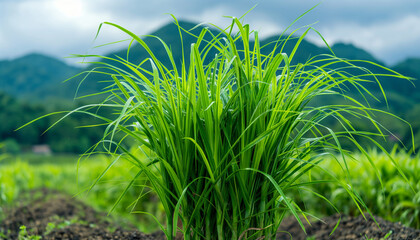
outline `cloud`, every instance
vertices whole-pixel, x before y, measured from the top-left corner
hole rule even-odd
[[[342,42],[352,43],[372,53],[378,58],[389,64],[394,64],[414,52],[420,57],[420,48],[418,48],[418,42],[420,42],[420,16],[414,15],[409,15],[402,18],[393,19],[389,19],[385,21],[366,24],[360,24],[352,22],[340,22],[330,25],[324,26],[319,29],[321,33],[329,43]],[[322,44],[321,39],[313,38],[312,40]]]
[[[60,57],[67,56],[72,53],[84,53],[90,49],[99,24],[105,20],[119,24],[140,35],[151,33],[167,22],[171,21],[171,17],[165,14],[170,12],[179,18],[199,22],[210,22],[226,26],[230,23],[229,19],[223,18],[224,15],[239,17],[258,3],[257,7],[246,16],[245,22],[250,24],[252,29],[259,30],[261,39],[281,32],[299,16],[318,2],[311,0],[253,0],[249,1],[231,0],[198,1],[192,0],[162,0],[152,1],[122,0],[118,1],[112,0],[0,0],[0,59],[14,57],[34,51],[41,52]],[[292,29],[319,21],[315,26],[331,42],[342,41],[351,42],[373,52],[377,57],[386,58],[392,55],[399,59],[412,53],[420,57],[420,51],[415,42],[420,40],[418,31],[420,11],[420,0],[403,0],[399,1],[383,0],[324,0],[320,5],[306,15],[294,25]],[[95,44],[100,44],[127,38],[123,34],[106,26],[101,32],[99,37]],[[101,48],[98,53],[105,53],[116,48]]]
[[[38,1],[27,0],[21,1],[14,4],[9,4],[7,15],[3,20],[4,27],[0,28],[0,34],[10,36],[4,40],[6,55],[18,55],[32,51],[43,52],[50,54],[63,56],[68,54],[68,49],[73,49],[78,48],[81,44],[86,46],[86,35],[92,36],[91,27],[98,24],[93,24],[94,18],[84,11],[83,4],[81,0],[76,0],[70,5],[69,0],[56,1],[50,0]]]
[[[1,58],[12,58],[32,52],[41,52],[63,58],[72,54],[76,54],[85,53],[94,46],[101,44],[119,40],[126,38],[121,32],[111,28],[105,28],[101,33],[100,38],[93,44],[94,38],[99,25],[103,21],[118,22],[119,19],[125,19],[109,13],[105,11],[99,11],[93,6],[82,0],[44,0],[40,1],[32,0],[25,0],[13,2],[0,2],[0,14],[2,22],[2,27],[0,28]],[[132,27],[140,30],[142,25],[144,30],[141,34],[146,34],[152,27],[157,28],[163,21],[152,23],[146,19],[139,18],[135,18],[131,21],[124,21],[120,23],[128,28]],[[116,49],[114,48],[102,48],[98,53],[103,53]],[[71,63],[76,60],[65,60]],[[3,8],[7,10],[3,14]]]

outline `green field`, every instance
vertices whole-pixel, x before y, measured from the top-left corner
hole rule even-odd
[[[31,189],[43,188],[44,187],[65,192],[87,203],[96,209],[103,212],[109,212],[120,195],[133,177],[134,172],[130,164],[123,161],[116,162],[112,167],[94,187],[89,191],[91,186],[113,160],[103,155],[96,155],[81,160],[78,169],[77,165],[79,157],[76,155],[60,155],[44,156],[31,154],[21,156],[7,157],[0,162],[0,214],[2,214],[4,208],[10,206],[19,196],[19,194]],[[130,212],[141,210],[161,215],[161,208],[156,197],[150,194],[145,194],[150,191],[144,188],[145,181],[139,179],[130,189],[122,200],[111,213],[111,216],[126,220],[139,227],[145,233],[158,227],[152,219],[138,214],[133,214]]]
[[[350,177],[349,182],[343,173],[345,166],[339,164],[333,159],[328,159],[321,164],[320,167],[312,171],[311,175],[312,181],[321,180],[330,180],[331,182],[318,184],[308,188],[308,194],[305,192],[294,197],[300,197],[305,205],[311,210],[315,210],[314,214],[326,216],[334,214],[336,210],[324,200],[309,192],[314,191],[325,197],[343,214],[354,215],[360,215],[360,212],[356,205],[349,197],[349,195],[342,186],[344,184],[350,184],[353,191],[359,195],[366,205],[367,209],[361,204],[361,209],[365,212],[369,209],[373,214],[393,222],[400,222],[404,225],[419,229],[420,226],[420,156],[408,154],[404,152],[397,153],[392,151],[391,156],[401,171],[400,173],[386,154],[371,150],[368,154],[371,159],[371,163],[363,154],[352,154],[353,159],[348,161],[348,168]],[[370,164],[375,164],[377,171]],[[319,209],[313,206],[324,206]],[[328,173],[321,169],[327,169]],[[405,174],[406,180],[401,174]],[[335,174],[330,176],[331,171]]]
[[[25,155],[21,156],[9,157],[0,161],[0,214],[4,207],[10,206],[18,197],[20,193],[30,189],[45,187],[66,192],[102,211],[109,211],[125,187],[132,178],[134,172],[129,163],[119,161],[108,171],[100,182],[88,194],[86,192],[112,160],[104,155],[96,155],[81,161],[77,172],[78,155],[60,155],[54,156]],[[364,157],[358,154],[354,154],[355,161],[349,161],[349,169],[354,190],[358,192],[373,214],[395,222],[402,222],[404,225],[419,228],[420,202],[420,155],[415,156],[405,153],[393,153],[392,156],[397,162],[408,179],[407,183],[385,155],[371,150],[369,154],[376,165],[383,182],[383,189],[374,171],[369,165],[369,161]],[[359,215],[359,211],[344,189],[334,182],[330,182],[307,188],[308,192],[296,193],[293,197],[318,217],[330,215],[335,213],[334,208],[321,198],[317,198],[311,191],[315,191],[330,200],[342,214]],[[154,194],[149,194],[138,201],[138,197],[146,192],[141,185],[146,182],[139,180],[137,185],[131,188],[123,200],[116,208],[111,215],[135,224],[143,231],[150,231],[158,228],[150,217],[132,213],[130,211],[148,211],[163,217],[163,210]],[[334,171],[338,179],[344,181],[344,174],[339,174],[342,170],[333,159],[329,159],[319,166]],[[319,167],[311,171],[312,180],[325,179],[332,179],[331,176],[327,176]],[[412,186],[417,193],[413,193]]]

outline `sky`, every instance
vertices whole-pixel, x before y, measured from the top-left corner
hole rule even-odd
[[[103,54],[123,48],[121,44],[93,50],[94,46],[128,38],[111,27],[106,27],[101,30],[98,39],[94,40],[99,24],[105,21],[119,24],[139,35],[149,34],[172,20],[170,13],[181,19],[202,23],[212,23],[226,27],[231,21],[223,15],[239,17],[255,6],[257,6],[245,16],[244,23],[248,23],[252,29],[258,30],[262,38],[280,33],[303,13],[319,3],[319,5],[307,14],[289,29],[293,30],[310,24],[323,35],[329,44],[340,42],[351,43],[372,53],[375,57],[389,65],[395,64],[409,57],[420,57],[420,0],[325,0],[321,1],[307,0],[183,0],[176,1],[169,0],[13,0],[0,0],[0,59],[12,59],[31,53],[41,53],[56,57],[74,65],[77,60],[64,58],[72,54],[98,53]],[[321,46],[322,40],[313,32],[307,39]]]

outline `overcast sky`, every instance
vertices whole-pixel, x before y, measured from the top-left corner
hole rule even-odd
[[[97,41],[92,43],[100,22],[107,21],[119,24],[140,35],[149,33],[172,20],[166,13],[173,13],[177,18],[199,22],[209,22],[225,26],[230,22],[223,15],[238,17],[257,4],[257,7],[246,16],[245,22],[250,24],[252,29],[259,30],[261,37],[267,37],[280,32],[301,14],[321,1],[313,0],[261,0],[257,1],[221,0],[183,0],[177,1],[163,0],[0,0],[0,59],[12,59],[33,52],[43,53],[60,58],[76,53],[103,53],[113,50],[108,48],[100,50],[90,50],[95,45],[126,38],[109,27],[103,29]],[[393,64],[408,57],[420,57],[420,0],[324,0],[321,4],[294,25],[292,29],[316,22],[314,26],[325,38],[331,44],[339,41],[353,44],[370,52],[379,59],[389,64]],[[313,41],[320,44],[320,40],[314,34],[308,37]]]

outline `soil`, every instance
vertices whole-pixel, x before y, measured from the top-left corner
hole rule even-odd
[[[309,237],[313,237],[309,239],[324,239],[345,240],[349,239],[372,240],[382,239],[393,240],[409,240],[413,239],[420,240],[420,230],[411,228],[401,225],[401,223],[394,223],[375,216],[374,217],[377,223],[367,214],[365,214],[366,219],[361,215],[357,217],[345,216],[341,216],[341,220],[339,225],[333,233],[332,232],[337,223],[340,219],[340,215],[335,215],[324,218],[320,221],[311,222],[311,226],[302,220],[305,226],[306,234],[302,231],[302,229],[294,217],[289,217],[284,219],[279,229],[284,232],[277,234],[277,239],[291,240],[290,234],[295,239],[306,239]],[[376,225],[379,224],[380,228]]]
[[[80,201],[65,194],[47,189],[39,189],[30,192],[14,208],[7,211],[4,219],[0,224],[0,239],[18,239],[19,230],[22,225],[26,226],[29,236],[41,235],[43,239],[120,239],[129,240],[133,239],[156,240],[165,239],[164,233],[160,232],[149,234],[143,234],[127,223],[110,220],[104,213],[100,213]],[[420,230],[409,228],[398,223],[394,223],[375,217],[380,227],[370,218],[356,217],[342,216],[339,227],[329,236],[340,217],[338,214],[313,223],[311,227],[305,223],[306,235],[293,217],[289,217],[283,220],[276,239],[301,239],[306,240],[309,236],[313,239],[382,239],[392,230],[392,234],[386,239],[420,239]]]
[[[142,239],[146,240],[165,239],[164,233],[159,232],[151,234],[145,234],[138,231],[132,226],[126,223],[116,222],[111,222],[109,217],[104,213],[100,213],[96,211],[91,207],[78,200],[60,192],[48,189],[37,189],[25,194],[25,197],[19,200],[21,205],[9,210],[0,225],[0,232],[3,232],[3,239],[18,239],[19,232],[22,225],[26,226],[28,236],[42,236],[42,239],[69,239],[73,240],[92,239],[122,239],[127,240]]]

